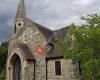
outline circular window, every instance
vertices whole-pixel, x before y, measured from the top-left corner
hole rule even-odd
[[[21,23],[18,23],[18,26],[21,26]]]

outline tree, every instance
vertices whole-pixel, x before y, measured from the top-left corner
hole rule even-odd
[[[83,24],[79,26],[73,25],[70,27],[69,31],[70,37],[69,35],[68,39],[65,39],[62,41],[58,39],[55,41],[55,45],[63,54],[64,52],[64,55],[66,59],[69,58],[73,59],[73,61],[77,62],[81,62],[81,66],[84,78],[84,80],[100,80],[100,16],[96,14],[90,14],[86,16],[82,16],[81,19],[85,21],[86,23]]]
[[[3,42],[0,46],[0,79],[5,80],[6,67],[6,62],[8,50],[8,42]]]

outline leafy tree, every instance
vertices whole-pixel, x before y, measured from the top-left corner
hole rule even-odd
[[[0,47],[0,79],[5,80],[6,67],[6,61],[8,50],[8,42],[3,42]]]
[[[96,14],[90,14],[86,16],[82,16],[81,19],[85,21],[86,23],[83,24],[79,26],[77,25],[76,27],[74,24],[70,27],[69,32],[70,36],[67,37],[69,38],[62,40],[64,41],[57,39],[55,42],[55,46],[63,53],[64,53],[65,58],[69,58],[73,59],[73,61],[77,62],[81,62],[81,66],[84,78],[84,80],[100,80],[100,16]]]

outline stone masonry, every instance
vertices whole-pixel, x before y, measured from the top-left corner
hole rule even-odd
[[[57,30],[54,31],[47,28],[41,25],[34,22],[30,19],[26,17],[26,12],[24,2],[24,0],[20,0],[17,12],[13,25],[13,29],[11,37],[9,41],[8,58],[7,57],[6,72],[6,80],[80,80],[79,76],[78,64],[73,62],[71,59],[64,59],[64,57],[63,53],[61,53],[55,48],[54,41],[56,38],[57,37],[64,39],[67,35],[68,37],[68,26],[64,28]],[[59,64],[61,67],[61,74],[59,75],[58,76],[55,72],[56,69],[57,71],[58,66],[55,67],[55,61],[60,61],[61,64]],[[19,59],[19,62],[15,61],[18,59]],[[17,64],[18,66],[14,65]]]

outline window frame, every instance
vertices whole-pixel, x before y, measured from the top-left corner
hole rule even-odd
[[[55,75],[60,76],[61,76],[61,61],[55,61]]]

